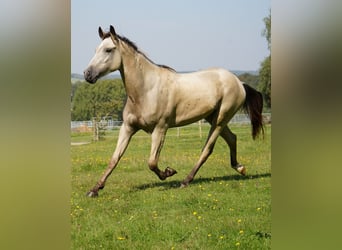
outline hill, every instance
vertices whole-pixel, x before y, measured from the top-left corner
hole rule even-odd
[[[71,73],[71,82],[72,84],[77,82],[80,81],[85,81],[83,74],[73,73]],[[111,74],[110,74],[101,78],[102,80],[111,79],[116,79],[121,78],[120,74],[116,72]]]
[[[256,76],[258,75],[258,71],[254,71],[238,70],[232,70],[230,71],[238,76],[245,74],[250,74]],[[71,73],[71,82],[74,83],[78,81],[84,81],[84,77],[83,74],[73,73]],[[118,72],[114,72],[102,78],[103,80],[108,79],[114,79],[121,78],[120,74]],[[179,73],[189,73],[194,71],[179,71]]]

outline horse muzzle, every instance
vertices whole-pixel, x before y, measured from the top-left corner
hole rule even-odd
[[[93,70],[91,68],[87,68],[84,72],[84,77],[86,81],[92,84],[96,82],[98,78],[98,74]]]

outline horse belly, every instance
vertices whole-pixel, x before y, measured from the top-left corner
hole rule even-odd
[[[176,112],[175,123],[176,126],[180,126],[190,124],[206,117],[214,110],[217,105],[217,99],[212,96],[203,93],[202,95],[190,95],[185,98],[180,102],[178,104],[176,108]]]

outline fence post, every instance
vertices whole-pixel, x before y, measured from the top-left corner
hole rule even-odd
[[[99,136],[98,125],[95,117],[93,117],[93,141],[97,141],[99,140]]]

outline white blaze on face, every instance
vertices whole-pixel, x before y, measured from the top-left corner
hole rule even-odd
[[[94,57],[91,60],[88,67],[90,67],[97,72],[99,76],[103,76],[118,69],[120,66],[121,62],[121,58],[119,53],[116,49],[116,45],[112,42],[111,37],[104,39],[101,43],[96,49]]]

